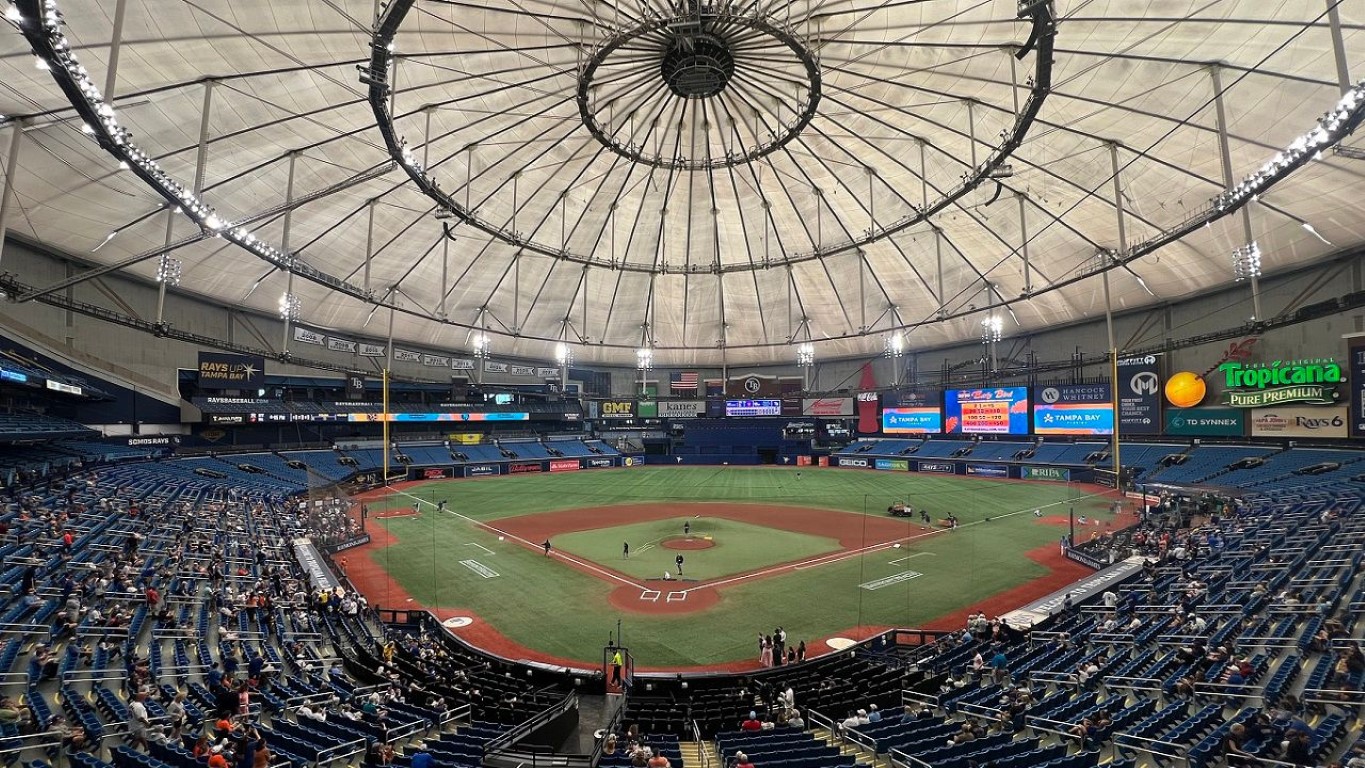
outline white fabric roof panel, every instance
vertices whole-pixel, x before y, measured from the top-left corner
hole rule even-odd
[[[1219,61],[1233,178],[1252,172],[1335,103],[1340,91],[1331,27],[1323,3],[1058,1],[1051,93],[999,187],[990,180],[931,219],[862,246],[784,267],[783,260],[861,238],[953,188],[1010,130],[1035,62],[1010,55],[1030,32],[1011,1],[947,0],[888,5],[855,0],[757,4],[765,26],[741,29],[716,20],[749,4],[714,3],[705,30],[626,35],[634,17],[675,14],[663,0],[464,2],[416,0],[397,36],[396,131],[444,189],[487,222],[554,249],[601,260],[592,267],[523,251],[455,219],[443,285],[440,222],[430,214],[434,204],[399,168],[361,181],[355,177],[391,161],[355,68],[369,59],[373,0],[279,3],[251,0],[224,6],[166,0],[127,0],[114,101],[135,142],[181,183],[193,183],[205,79],[214,79],[203,197],[230,221],[277,210],[251,227],[264,241],[282,243],[289,156],[295,152],[294,198],[335,190],[293,209],[288,243],[307,264],[360,285],[373,205],[372,289],[425,317],[398,313],[398,339],[468,350],[469,330],[440,323],[439,306],[452,323],[471,325],[484,309],[497,352],[548,359],[560,335],[579,345],[578,360],[630,364],[645,337],[659,347],[656,365],[719,363],[722,337],[730,364],[791,361],[791,344],[811,339],[821,357],[878,353],[887,331],[955,312],[1043,290],[1005,312],[1007,335],[1093,316],[1104,309],[1098,276],[1048,292],[1090,266],[1097,250],[1120,246],[1108,143],[1117,142],[1126,242],[1138,243],[1182,221],[1222,189],[1223,173],[1210,62]],[[26,40],[17,31],[0,37],[0,112],[28,120],[10,229],[99,264],[117,261],[165,244],[163,202],[87,139],[50,73],[36,69]],[[1365,164],[1329,153],[1277,186],[1250,210],[1267,271],[1291,268],[1365,241],[1360,204]],[[1225,219],[1110,275],[1115,307],[1132,308],[1193,295],[1231,279],[1231,251],[1246,241],[1240,215]],[[185,263],[182,290],[273,312],[288,276],[225,241],[208,239],[175,252]],[[804,64],[769,28],[784,29],[819,66],[821,99],[809,122],[784,146],[759,159],[704,169],[656,166],[649,159],[717,160],[780,136],[803,107]],[[61,0],[76,56],[101,86],[108,73],[115,3]],[[376,337],[388,326],[366,303],[296,278],[305,323]],[[730,59],[686,87],[718,90],[684,99],[664,82],[669,45],[694,68],[699,53]],[[1365,75],[1365,18],[1359,5],[1337,4],[1349,76]],[[911,348],[974,338],[983,313],[911,330]],[[612,150],[585,127],[576,99],[583,63],[599,61],[587,108],[635,159]],[[623,49],[599,55],[597,44],[620,32]],[[157,265],[149,259],[129,271],[150,279]],[[174,238],[195,232],[181,216]],[[1028,276],[1019,247],[1028,232]]]

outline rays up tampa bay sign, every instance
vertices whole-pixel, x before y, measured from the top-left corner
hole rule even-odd
[[[1217,368],[1225,377],[1221,402],[1225,405],[1241,408],[1258,408],[1293,403],[1316,405],[1335,405],[1340,397],[1336,387],[1346,380],[1340,365],[1329,359],[1258,363],[1225,362]]]

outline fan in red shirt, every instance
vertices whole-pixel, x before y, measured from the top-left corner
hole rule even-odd
[[[756,712],[752,711],[749,714],[748,718],[741,723],[741,729],[745,731],[756,732],[762,729],[762,724],[757,717]]]
[[[735,755],[737,763],[735,768],[754,768],[754,765],[749,760],[747,755],[743,752],[739,752]]]

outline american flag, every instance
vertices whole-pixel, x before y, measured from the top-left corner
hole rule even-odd
[[[698,389],[699,381],[698,373],[694,371],[670,372],[670,388],[674,390],[688,390],[695,391]]]

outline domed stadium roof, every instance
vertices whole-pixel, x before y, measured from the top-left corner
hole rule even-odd
[[[1,37],[0,110],[25,122],[9,230],[89,261],[155,279],[163,249],[183,263],[180,290],[272,313],[290,289],[307,326],[382,339],[388,323],[374,303],[397,305],[396,339],[466,351],[475,328],[487,328],[495,354],[551,359],[556,341],[568,341],[579,360],[633,365],[637,346],[652,345],[658,366],[792,362],[792,344],[813,341],[818,358],[879,354],[895,331],[910,349],[978,338],[990,306],[1011,335],[1102,314],[1105,270],[1116,310],[1181,299],[1233,280],[1233,250],[1256,240],[1265,272],[1304,264],[1365,241],[1363,160],[1328,149],[1238,211],[1222,216],[1211,200],[1275,158],[1338,103],[1344,83],[1365,74],[1365,17],[1359,4],[1085,0],[1030,4],[999,0],[716,0],[389,0],[203,3],[198,0],[43,0],[63,16],[70,54],[114,107],[92,126],[19,31]],[[212,209],[221,230],[164,211],[165,197],[113,153],[133,146]],[[90,138],[116,123],[126,137],[104,147]],[[209,111],[200,166],[201,118]]]

